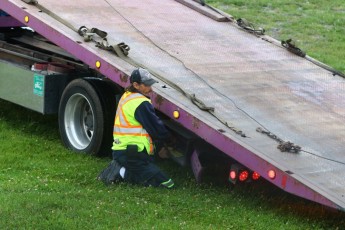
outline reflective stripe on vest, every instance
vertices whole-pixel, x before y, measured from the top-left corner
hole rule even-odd
[[[127,147],[127,145],[137,145],[139,152],[143,151],[144,147],[149,154],[153,154],[153,147],[152,140],[150,136],[140,123],[136,120],[134,115],[137,108],[142,102],[147,101],[151,103],[151,101],[147,98],[141,94],[137,93],[125,92],[121,98],[117,109],[114,124],[114,129],[113,133],[114,141],[112,149],[115,150],[125,150]]]

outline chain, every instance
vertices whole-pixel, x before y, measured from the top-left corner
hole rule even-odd
[[[293,143],[288,141],[284,141],[280,138],[271,132],[270,131],[266,131],[259,127],[255,130],[258,132],[268,136],[269,137],[274,140],[278,142],[279,143],[277,147],[281,152],[285,152],[298,153],[301,151],[301,147]]]
[[[250,33],[252,33],[256,35],[257,36],[264,35],[265,31],[265,29],[261,28],[255,28],[253,24],[247,20],[243,18],[240,18],[236,20],[238,26],[245,30],[246,31]]]
[[[301,57],[305,57],[306,55],[306,53],[297,47],[292,40],[293,39],[289,39],[285,41],[281,41],[281,45],[287,49],[289,51]]]

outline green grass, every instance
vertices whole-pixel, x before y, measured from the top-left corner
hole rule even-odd
[[[161,162],[158,164],[174,178],[177,188],[172,191],[121,184],[107,187],[95,179],[98,174],[109,162],[109,158],[102,158],[73,153],[62,146],[58,132],[56,116],[44,116],[4,101],[0,100],[0,217],[0,229],[341,229],[345,224],[345,214],[288,194],[264,181],[257,183],[240,186],[231,189],[226,185],[196,184],[190,169],[179,168],[173,162]]]
[[[158,163],[175,181],[177,188],[171,191],[122,184],[106,187],[94,178],[109,162],[109,158],[100,158],[71,152],[63,147],[59,136],[56,116],[44,116],[0,100],[0,229],[343,229],[345,225],[345,214],[288,194],[266,182],[245,185],[230,189],[225,185],[196,184],[190,169],[179,168],[170,162]],[[345,72],[344,53],[345,47],[345,5],[342,0],[324,1],[319,0],[298,2],[289,0],[270,1],[266,0],[250,1],[233,0],[235,1],[207,1],[238,18],[245,18],[257,25],[265,28],[268,34],[279,40],[293,38],[299,46],[311,56]]]
[[[254,1],[238,0],[226,0],[222,1],[208,0],[206,2],[232,15],[235,19],[244,18],[248,20],[258,27],[265,28],[267,34],[278,40],[285,40],[292,38],[300,49],[304,50],[308,55],[337,69],[345,73],[345,5],[344,0],[334,0],[330,1],[318,0],[305,0],[301,1],[285,0],[258,0]]]

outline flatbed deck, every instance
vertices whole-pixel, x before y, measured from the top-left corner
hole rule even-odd
[[[288,51],[268,36],[256,36],[241,29],[232,22],[218,22],[176,1],[162,1],[158,0],[136,1],[104,0],[96,1],[39,0],[40,4],[77,28],[81,26],[100,28],[108,33],[109,42],[124,42],[130,46],[129,57],[142,65],[172,82],[189,94],[193,94],[208,106],[214,107],[214,114],[244,133],[246,138],[237,134],[209,112],[201,110],[178,90],[162,80],[154,86],[153,103],[157,109],[171,117],[174,110],[180,110],[180,117],[177,121],[228,155],[249,168],[258,172],[269,181],[289,192],[338,209],[345,209],[345,165],[343,145],[345,138],[344,118],[345,114],[345,80],[318,66]],[[102,62],[99,72],[124,87],[129,84],[127,77],[135,67],[124,59],[120,58],[109,52],[98,48],[91,42],[84,42],[78,34],[52,17],[19,0],[0,1],[0,8],[23,23],[25,15],[30,17],[27,25],[93,68],[96,61]],[[282,152],[277,148],[278,142],[257,131],[259,127],[273,133],[283,140],[292,142],[303,149],[298,153]],[[269,168],[277,171],[276,178],[272,180],[266,175]]]

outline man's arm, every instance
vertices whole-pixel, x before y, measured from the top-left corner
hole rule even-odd
[[[149,134],[154,140],[165,141],[170,138],[170,134],[169,132],[166,128],[163,123],[155,113],[155,111],[151,103],[144,101],[138,107],[135,112],[135,119],[141,123],[143,127]]]

